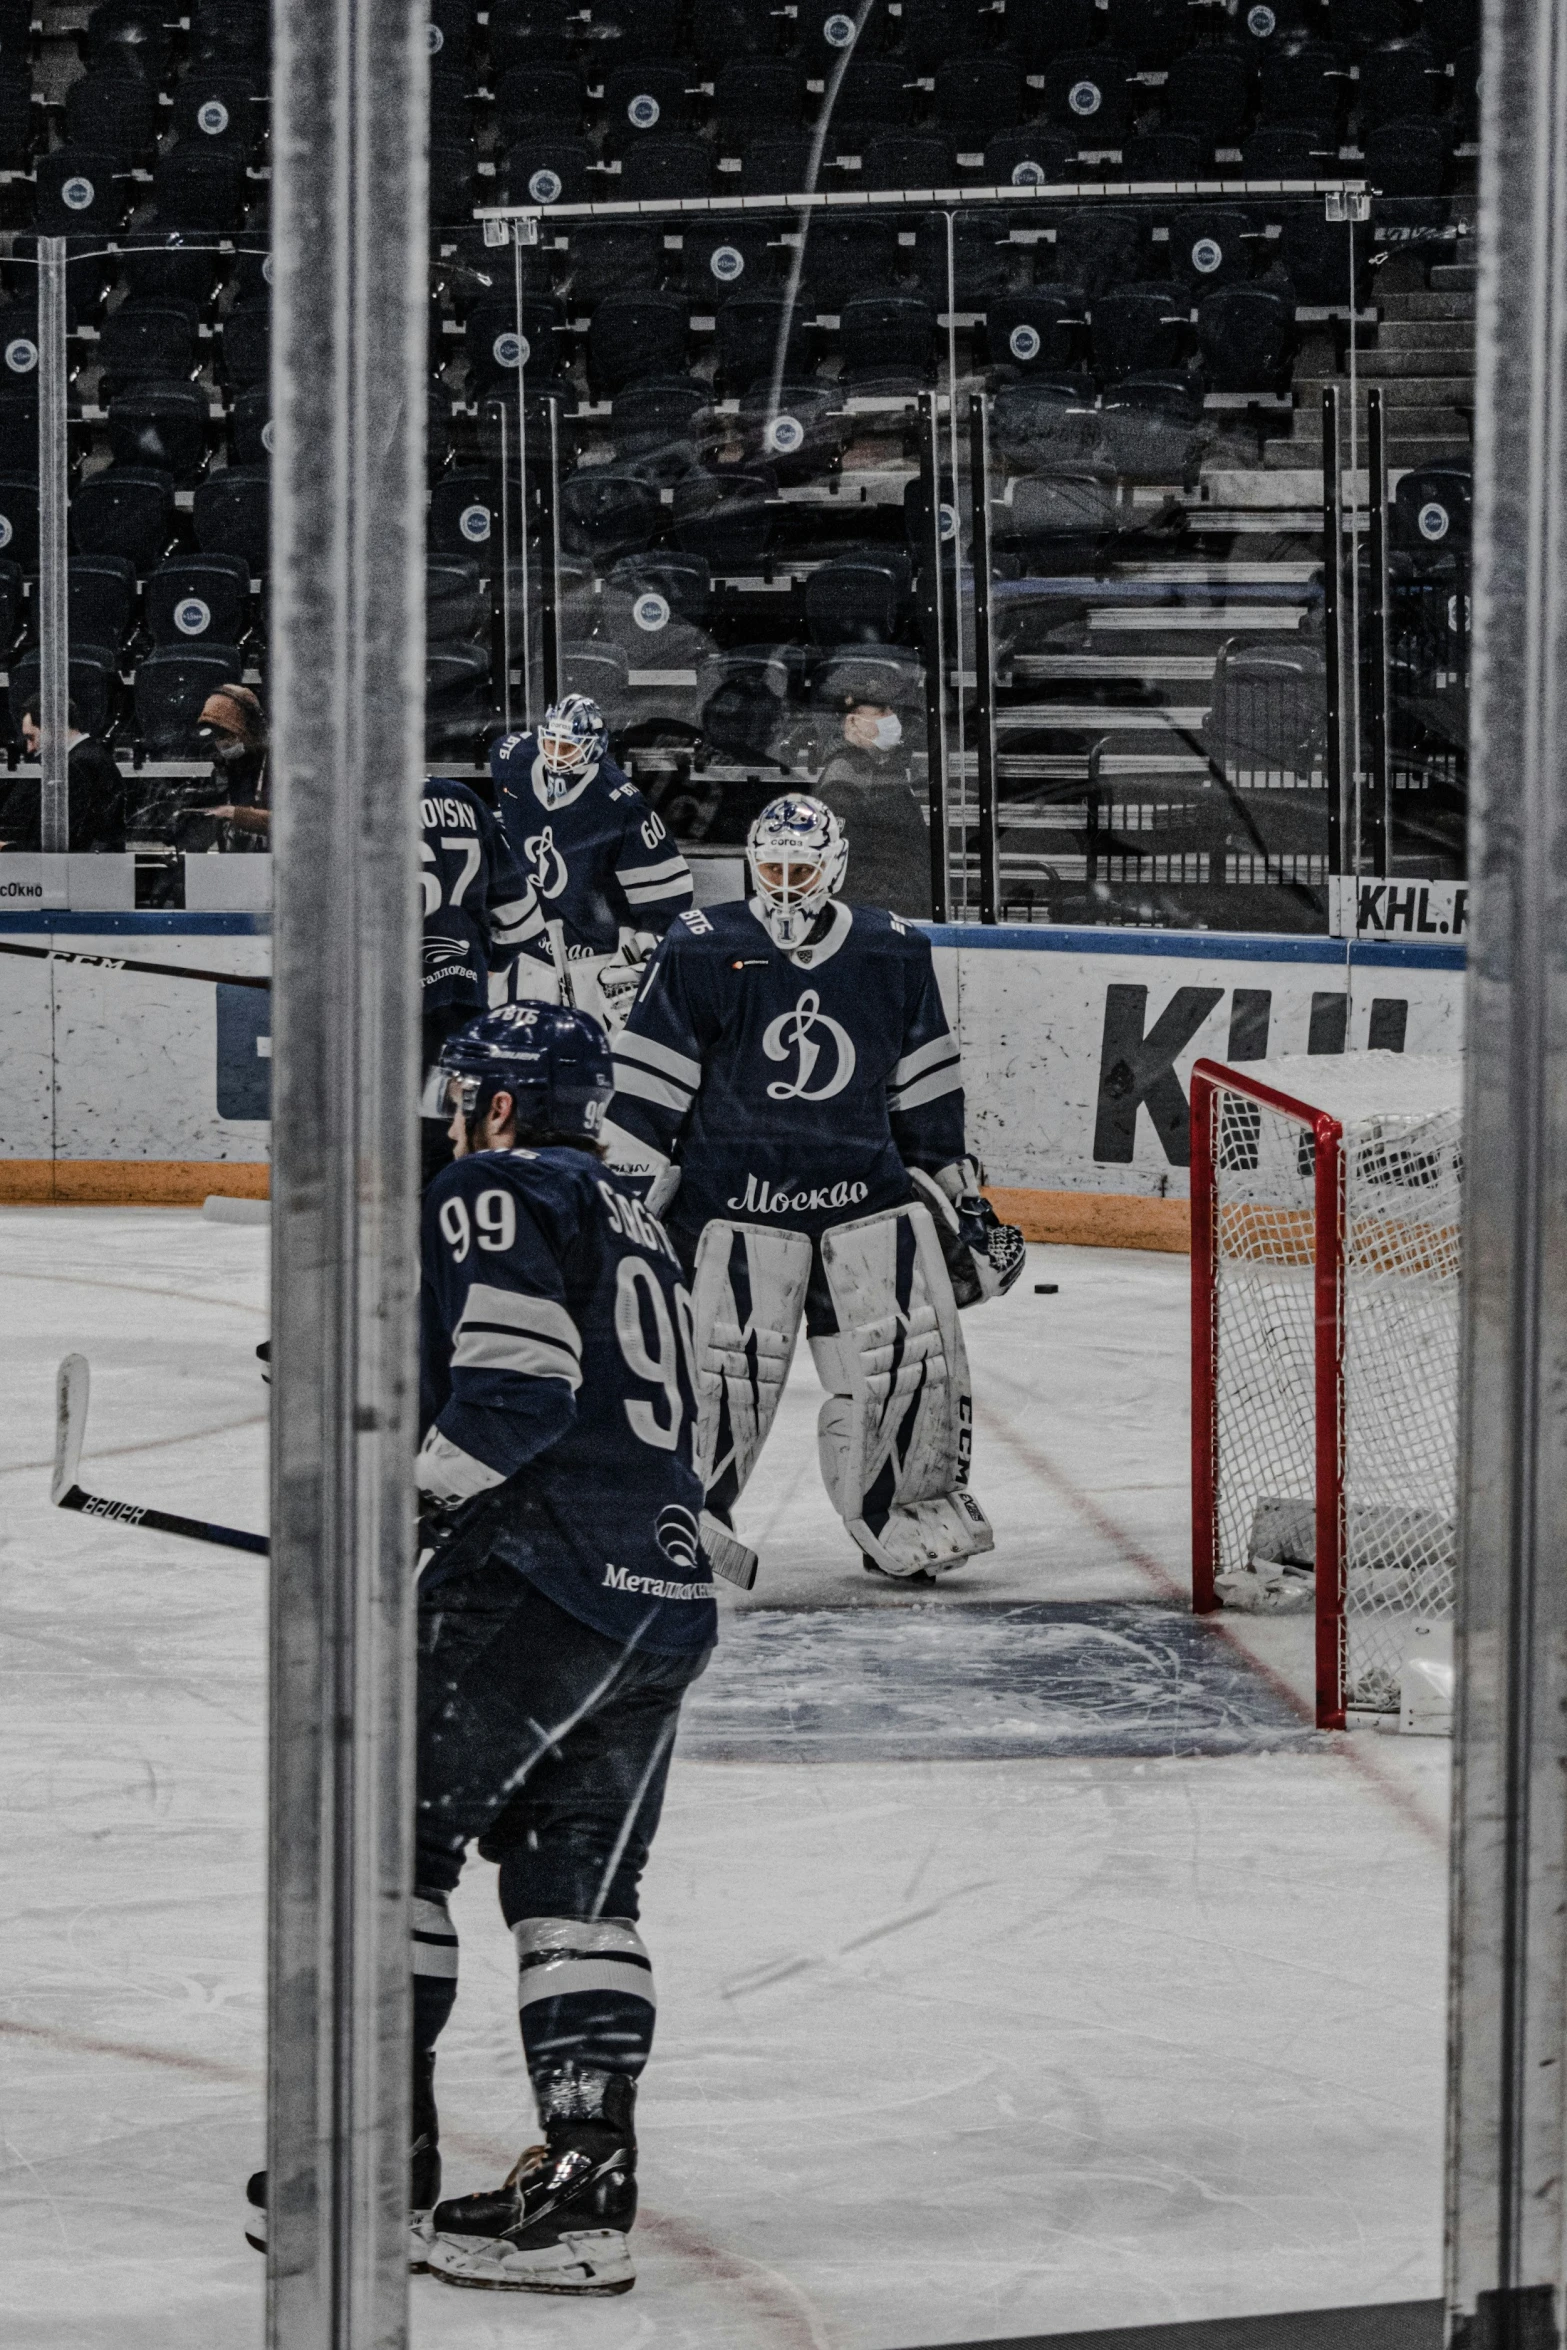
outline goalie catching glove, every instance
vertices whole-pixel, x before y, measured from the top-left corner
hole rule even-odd
[[[1026,1260],[1026,1243],[1020,1228],[1002,1223],[980,1190],[980,1172],[970,1158],[941,1169],[934,1177],[921,1169],[911,1169],[911,1179],[931,1213],[959,1310],[1006,1293],[1017,1280]]]

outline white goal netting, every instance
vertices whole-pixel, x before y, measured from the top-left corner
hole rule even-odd
[[[1213,1098],[1216,1560],[1221,1598],[1246,1605],[1262,1589],[1287,1605],[1293,1584],[1308,1605],[1316,1560],[1320,1414],[1335,1413],[1343,1434],[1337,1452],[1344,1546],[1344,1702],[1363,1709],[1394,1709],[1414,1623],[1452,1615],[1455,1572],[1461,1186],[1461,1068],[1457,1057],[1367,1052],[1340,1057],[1292,1056],[1243,1066],[1236,1073],[1332,1117],[1342,1133],[1342,1351],[1338,1378],[1325,1388],[1318,1375],[1318,1342],[1333,1356],[1333,1324],[1318,1330],[1316,1270],[1331,1237],[1318,1219],[1314,1130],[1287,1113],[1220,1085]]]

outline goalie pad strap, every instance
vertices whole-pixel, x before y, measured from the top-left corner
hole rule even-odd
[[[983,1512],[967,1490],[972,1421],[968,1369],[950,1278],[928,1209],[915,1203],[828,1230],[821,1242],[824,1271],[838,1322],[851,1406],[846,1429],[840,1411],[829,1435],[828,1414],[822,1416],[823,1467],[841,1514],[863,1550],[893,1575],[940,1570],[992,1545],[993,1535]]]
[[[692,1298],[698,1411],[694,1464],[715,1504],[727,1509],[746,1484],[773,1421],[799,1331],[812,1259],[810,1238],[775,1227],[713,1219],[704,1228],[697,1251]]]

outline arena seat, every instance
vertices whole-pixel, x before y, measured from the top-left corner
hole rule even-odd
[[[119,466],[148,467],[169,472],[179,487],[192,487],[206,468],[209,452],[208,400],[203,390],[187,381],[140,380],[108,401],[107,434],[112,464]]]
[[[607,293],[594,311],[585,346],[588,380],[595,397],[609,396],[640,377],[684,372],[689,332],[689,309],[684,297],[669,291]]]
[[[603,106],[605,153],[618,156],[633,142],[654,132],[686,129],[692,115],[686,69],[662,63],[645,62],[618,66],[605,75]]]
[[[68,559],[69,638],[73,644],[101,646],[118,655],[132,631],[136,592],[136,571],[129,558],[111,554],[77,555]]]
[[[691,21],[692,44],[700,58],[731,58],[738,55],[766,57],[776,52],[785,20],[771,5],[771,0],[694,0]]]
[[[1050,60],[1045,70],[1046,111],[1050,120],[1075,133],[1080,149],[1117,148],[1131,120],[1130,83],[1133,69],[1127,59],[1105,49],[1062,53]]]
[[[1028,74],[1047,73],[1063,55],[1087,51],[1098,36],[1101,15],[1094,0],[1012,0],[1006,15],[1008,43]],[[945,14],[944,0],[926,0],[935,13]]]
[[[762,560],[775,532],[775,512],[770,502],[776,494],[775,476],[765,467],[751,466],[716,469],[689,476],[674,486],[670,542],[681,550],[702,556],[718,571],[751,571]]]
[[[1195,49],[1173,59],[1163,93],[1168,125],[1202,138],[1208,146],[1237,146],[1246,128],[1254,84],[1253,62],[1243,49]]]
[[[572,0],[491,0],[488,32],[492,73],[502,74],[514,63],[538,60],[562,61],[576,53],[582,26],[581,8]]]
[[[198,316],[195,306],[169,297],[156,300],[132,297],[106,317],[100,330],[99,355],[101,368],[111,388],[118,389],[142,379],[189,380],[196,371]]]
[[[1395,120],[1361,134],[1366,175],[1374,190],[1389,198],[1436,198],[1442,193],[1451,162],[1451,134],[1447,125],[1428,118],[1424,120]]]
[[[806,133],[785,134],[771,133],[748,140],[740,154],[739,192],[748,195],[788,194],[805,191],[812,152],[812,138]]]
[[[217,236],[232,234],[242,226],[247,208],[247,186],[243,163],[238,156],[221,150],[207,151],[183,144],[159,157],[154,174],[156,215],[160,227]]]
[[[134,689],[136,734],[148,750],[170,752],[190,747],[202,708],[211,693],[241,675],[242,663],[237,648],[203,639],[190,644],[182,642],[157,645],[137,667]]]
[[[177,85],[173,115],[175,132],[182,142],[231,154],[244,161],[252,158],[264,139],[267,126],[266,90],[247,75],[193,70]]]
[[[648,470],[636,465],[594,465],[565,476],[560,489],[561,542],[568,552],[604,560],[649,542],[661,534],[664,518],[659,482]]]
[[[172,53],[170,35],[162,7],[153,0],[102,0],[88,14],[82,42],[82,54],[87,67],[110,66],[138,73],[155,91],[167,86]]]
[[[121,554],[131,559],[139,577],[151,570],[166,551],[173,535],[175,482],[166,470],[116,464],[80,482],[72,497],[69,518],[70,542],[74,552]]]
[[[987,306],[986,318],[986,346],[991,361],[1018,371],[1025,379],[1031,375],[1056,375],[1075,365],[1084,336],[1085,314],[1083,302],[1074,289],[1063,286],[1039,285],[1002,294]]]
[[[740,152],[750,137],[790,130],[802,122],[805,106],[805,75],[797,63],[779,58],[752,54],[727,58],[714,73],[713,113],[717,127],[717,152],[728,155]]]
[[[1089,300],[1117,285],[1137,282],[1143,272],[1151,225],[1146,213],[1107,206],[1088,206],[1054,214],[1055,242],[1051,276],[1055,281],[1081,289]]]
[[[1123,144],[1123,171],[1128,182],[1196,180],[1203,172],[1211,141],[1206,134],[1184,129],[1167,128],[1156,131],[1129,135]]]
[[[116,64],[91,70],[68,88],[65,103],[66,144],[110,155],[126,170],[141,162],[155,150],[161,126],[158,93],[141,75]]]
[[[1129,57],[1139,70],[1169,69],[1191,39],[1191,14],[1184,0],[1110,0],[1106,30],[1107,46]]]
[[[130,184],[115,156],[100,149],[80,148],[67,144],[37,160],[34,195],[34,223],[40,235],[109,235],[119,226],[128,209]]]
[[[427,556],[425,568],[425,627],[428,642],[444,645],[478,638],[489,629],[492,613],[490,589],[476,561],[469,556]]]
[[[985,141],[984,170],[986,181],[996,185],[1033,186],[1065,182],[1075,177],[1076,141],[1063,131],[1033,123],[1000,132]]]
[[[1287,387],[1295,331],[1291,305],[1276,292],[1257,285],[1235,285],[1207,296],[1198,307],[1198,344],[1207,383],[1215,391],[1277,392]]]
[[[271,397],[269,386],[259,385],[242,392],[233,400],[230,413],[230,431],[232,462],[239,467],[266,467],[271,457]],[[439,462],[438,448],[432,438],[430,454],[433,462]]]
[[[713,181],[713,161],[710,149],[696,136],[654,134],[630,148],[624,157],[618,183],[612,182],[618,201],[637,201],[694,198],[710,194]]]
[[[818,339],[813,324],[815,295],[802,286],[792,306],[783,294],[763,291],[727,295],[716,313],[717,365],[715,381],[729,393],[742,393],[760,379],[777,371],[797,379],[812,374]]]
[[[114,648],[94,647],[82,642],[71,646],[68,667],[68,692],[86,731],[102,735],[109,730],[117,675]],[[9,667],[8,707],[14,733],[19,734],[22,714],[30,704],[36,704],[40,688],[41,662],[36,649],[12,660]]]
[[[1101,446],[1105,463],[1120,477],[1134,483],[1181,483],[1194,479],[1205,441],[1201,384],[1186,374],[1133,374],[1107,389],[1100,413]]]
[[[837,467],[849,436],[840,387],[823,379],[793,380],[785,378],[774,388],[770,377],[742,394],[739,401],[739,422],[746,461],[770,465],[781,484],[799,483],[819,478]]]
[[[24,573],[31,575],[37,572],[39,539],[39,496],[35,461],[32,471],[0,475],[0,556],[17,564]]]
[[[532,128],[506,150],[498,169],[499,188],[504,201],[517,204],[574,204],[589,200],[589,174],[593,152],[585,140],[566,131],[556,134]]]
[[[195,489],[193,504],[193,519],[198,546],[205,552],[220,551],[236,553],[245,560],[253,576],[266,574],[269,562],[270,474],[265,468],[233,466],[213,472]]]
[[[1188,206],[1174,213],[1169,226],[1169,256],[1172,279],[1194,294],[1204,294],[1252,276],[1252,256],[1263,235],[1254,216],[1244,209],[1227,206]]]
[[[169,299],[194,305],[198,319],[223,274],[224,258],[211,242],[190,239],[178,230],[165,232],[132,233],[120,239],[119,274],[129,299],[159,301]]]
[[[678,550],[658,549],[628,553],[615,561],[608,575],[609,583],[628,597],[650,592],[662,595],[680,621],[704,630],[711,619],[713,595],[710,565],[702,556]]]
[[[149,575],[145,583],[144,602],[147,624],[155,645],[202,643],[237,645],[248,632],[250,609],[250,567],[238,553],[214,551],[170,556]]]
[[[1090,315],[1090,341],[1094,368],[1102,383],[1111,383],[1124,376],[1154,372],[1174,372],[1182,368],[1192,338],[1186,303],[1170,288],[1130,286],[1093,298]]]
[[[902,189],[953,185],[959,177],[953,141],[941,131],[906,130],[880,131],[863,145],[861,177],[866,189]]]
[[[1101,440],[1094,385],[1087,377],[1065,375],[1005,385],[996,393],[992,414],[992,448],[1000,463],[1027,472],[1080,468],[1095,457]]]
[[[907,558],[896,552],[874,555],[847,556],[829,561],[811,574],[805,586],[805,613],[812,641],[825,648],[860,642],[891,643],[896,639],[908,605],[910,581]]]
[[[665,256],[660,228],[640,222],[598,221],[571,225],[569,248],[569,274],[574,301],[591,307],[628,287],[657,287],[663,274]]]
[[[468,362],[470,398],[482,398],[498,389],[515,389],[519,364],[545,378],[555,375],[558,339],[563,325],[561,303],[553,296],[523,294],[520,315],[515,298],[507,294],[486,297],[472,308],[465,323],[464,346]]]
[[[252,301],[237,304],[222,321],[221,360],[224,379],[232,390],[240,390],[267,382],[270,370],[270,301]]]
[[[499,78],[495,93],[495,118],[503,139],[529,138],[579,130],[585,103],[584,77],[576,66],[558,60],[541,58],[512,64]]]
[[[937,67],[934,76],[933,111],[936,124],[950,135],[960,150],[983,149],[992,132],[1015,127],[1024,119],[1026,95],[1022,68],[1010,54],[998,51],[985,54],[952,57]]]

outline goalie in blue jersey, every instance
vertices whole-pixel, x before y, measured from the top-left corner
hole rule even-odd
[[[993,1545],[990,1525],[968,1488],[971,1389],[956,1309],[1009,1289],[1025,1261],[1022,1234],[996,1220],[966,1147],[960,1052],[941,1001],[928,938],[899,918],[841,897],[849,850],[837,818],[815,798],[792,794],[771,802],[754,824],[746,847],[755,898],[682,913],[655,954],[615,1047],[616,1089],[604,1135],[615,1163],[651,1178],[650,1196],[693,1274],[698,1405],[697,1462],[712,1510],[727,1520],[770,1428],[803,1317],[827,1398],[818,1420],[823,1479],[868,1568],[898,1578],[930,1579]]]
[[[676,915],[692,903],[692,879],[685,859],[644,795],[608,756],[607,728],[598,707],[585,695],[570,692],[549,708],[535,733],[505,735],[494,744],[489,757],[498,813],[514,852],[533,881],[544,917],[548,963],[521,956],[512,967],[513,993],[576,1005],[614,1029],[634,996],[649,955]]]

